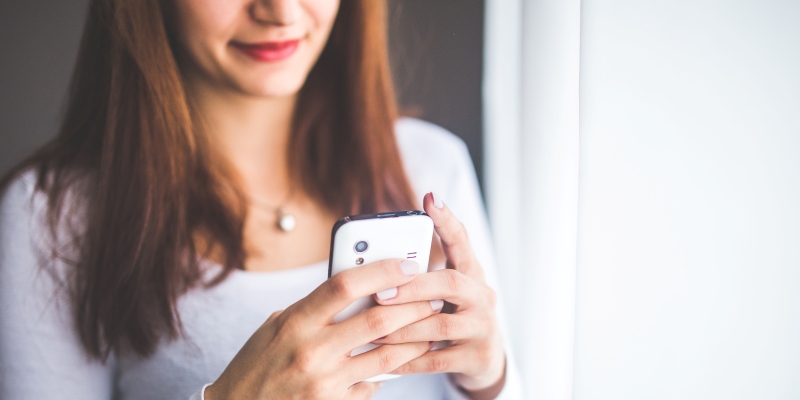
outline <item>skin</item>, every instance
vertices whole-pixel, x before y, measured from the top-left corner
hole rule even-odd
[[[375,394],[379,385],[361,381],[383,373],[415,374],[449,372],[460,387],[476,392],[503,380],[505,356],[495,313],[495,295],[486,284],[463,227],[446,206],[436,209],[431,193],[422,202],[441,238],[449,269],[419,276],[404,276],[398,260],[383,261],[348,270],[328,280],[308,296],[283,311],[274,313],[252,336],[205,395],[206,399],[367,399]],[[239,176],[241,189],[260,207],[253,207],[245,223],[246,271],[272,271],[298,267],[321,261],[328,257],[330,228],[339,216],[331,215],[303,193],[293,192],[289,177],[286,154],[296,96],[326,42],[338,10],[339,0],[175,0],[174,24],[187,91],[221,160]],[[301,39],[297,52],[282,61],[262,62],[249,58],[231,44],[290,40]],[[380,301],[381,305],[337,325],[332,317],[356,299],[394,287],[398,288],[396,298]],[[280,206],[297,216],[298,226],[290,234],[276,230],[274,211],[262,205]],[[372,351],[350,358],[349,351],[371,341],[384,345]],[[430,300],[443,299],[455,306],[451,315],[433,309]],[[447,341],[451,347],[430,352],[432,341]],[[200,249],[215,262],[223,259],[211,249]]]
[[[327,258],[330,228],[340,216],[331,214],[303,193],[292,191],[287,164],[287,147],[297,94],[325,44],[338,10],[338,0],[279,0],[267,1],[239,0],[175,0],[175,30],[183,59],[182,68],[189,94],[203,119],[201,123],[226,165],[231,166],[240,180],[239,184],[257,206],[252,208],[245,222],[245,248],[249,256],[244,269],[252,271],[282,270],[310,264]],[[234,47],[232,43],[255,43],[301,39],[298,49],[291,57],[277,62],[261,62],[253,60]],[[298,217],[298,225],[292,233],[286,234],[275,229],[275,211],[279,206]],[[211,260],[221,261],[224,257],[211,251]]]

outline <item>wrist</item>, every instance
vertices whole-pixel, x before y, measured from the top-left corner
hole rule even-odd
[[[213,385],[210,385],[205,387],[201,393],[202,397],[200,398],[203,400],[219,400],[219,396],[218,398],[213,392],[212,394],[213,388],[212,390]]]
[[[223,400],[229,397],[224,393],[224,389],[221,385],[216,382],[207,386],[204,390],[202,400]]]
[[[505,385],[506,377],[506,369],[505,356],[502,369],[501,376],[488,386],[475,389],[466,389],[463,385],[456,381],[454,382],[460,391],[471,400],[491,400],[496,398],[501,392]]]
[[[491,346],[492,350],[488,352],[478,351],[475,354],[472,367],[454,376],[455,380],[458,386],[468,391],[478,391],[493,386],[503,378],[505,374],[506,364],[506,356],[502,339],[498,337],[495,343]]]

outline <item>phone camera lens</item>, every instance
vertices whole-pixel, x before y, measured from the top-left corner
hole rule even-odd
[[[365,241],[360,241],[355,244],[354,249],[357,253],[361,253],[365,252],[368,248],[368,243]]]

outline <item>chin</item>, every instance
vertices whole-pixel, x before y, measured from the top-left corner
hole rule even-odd
[[[306,76],[298,77],[272,76],[263,79],[253,80],[240,86],[243,91],[251,95],[261,97],[275,98],[288,97],[296,95],[302,87]]]

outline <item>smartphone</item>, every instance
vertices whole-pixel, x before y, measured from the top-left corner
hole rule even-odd
[[[416,261],[420,267],[419,273],[427,273],[434,228],[432,219],[424,212],[416,210],[349,216],[339,220],[333,225],[328,275],[329,278],[345,270],[385,259],[410,259]],[[334,322],[339,323],[377,305],[371,295],[356,300],[334,317]],[[381,346],[369,343],[352,350],[351,357]],[[384,374],[366,380],[372,382],[395,378],[398,375]]]

